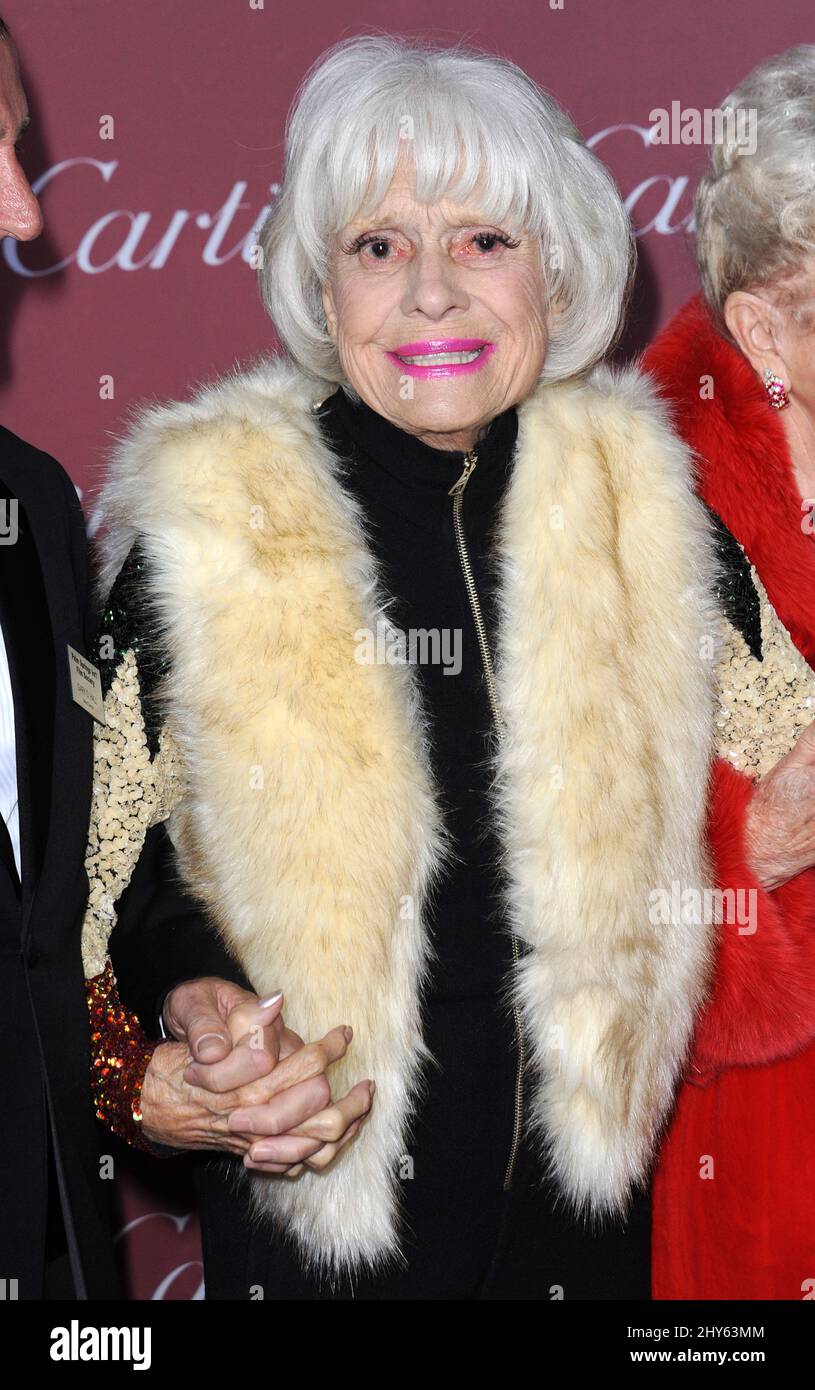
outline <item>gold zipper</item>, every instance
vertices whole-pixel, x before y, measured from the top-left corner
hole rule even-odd
[[[449,495],[453,497],[453,512],[454,528],[459,555],[479,644],[483,669],[490,703],[499,739],[503,733],[504,725],[498,702],[493,666],[480,605],[468,553],[462,520],[462,507],[464,490],[478,460],[477,450],[465,453],[464,468],[459,478],[449,490]],[[512,1142],[503,1185],[504,1190],[510,1189],[520,1141],[523,1112],[523,1071],[525,1055],[525,1044],[519,1007],[516,1003],[513,1007],[517,1047],[517,1059],[514,1124]],[[520,951],[517,937],[513,932],[511,939],[514,963],[517,969],[520,958]]]

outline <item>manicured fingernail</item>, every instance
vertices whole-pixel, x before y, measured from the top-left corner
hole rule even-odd
[[[267,1008],[271,1007],[279,1001],[283,996],[283,991],[278,991],[278,992],[260,1001],[259,1002],[259,1008]]]
[[[201,1036],[197,1041],[196,1048],[196,1053],[199,1060],[205,1060],[208,1052],[211,1056],[213,1052],[213,1046],[219,1053],[222,1049],[224,1038],[220,1034],[213,1032]]]
[[[368,1082],[371,1096],[372,1098],[376,1090],[376,1082],[372,1080]]]
[[[344,1035],[347,1042],[351,1041],[353,1037],[353,1030],[351,1026],[346,1026],[343,1031],[344,1031]]]

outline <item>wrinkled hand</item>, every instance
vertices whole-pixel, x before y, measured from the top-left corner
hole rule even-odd
[[[316,1170],[323,1169],[355,1134],[370,1109],[375,1083],[360,1082],[335,1103],[325,1071],[346,1052],[353,1033],[350,1028],[336,1027],[317,1043],[307,1044],[283,1023],[281,994],[264,1001],[231,983],[209,978],[182,984],[168,996],[164,1011],[165,1025],[180,1041],[157,1046],[146,1074],[141,1097],[143,1131],[147,1139],[179,1148],[216,1148],[243,1155],[246,1167],[295,1177],[305,1164]]]
[[[230,1119],[230,1130],[247,1133],[253,1129],[264,1137],[251,1145],[243,1160],[247,1168],[294,1177],[306,1166],[317,1172],[327,1166],[339,1150],[355,1135],[372,1104],[375,1081],[358,1083],[342,1100],[334,1103],[329,1089],[324,1108],[312,1115],[306,1122],[284,1133],[281,1129],[268,1127],[276,1123],[270,1108],[233,1113]],[[277,1073],[276,1080],[282,1087],[295,1088],[309,1078],[312,1061],[303,1039],[284,1025],[281,1014],[274,1022],[280,1026],[278,1053],[281,1062],[303,1048],[307,1054],[294,1059],[289,1069]],[[233,1045],[262,1046],[252,1004],[237,1006],[228,1019]],[[346,1040],[350,1043],[354,1030],[345,1027]],[[312,1141],[292,1143],[292,1139]]]
[[[779,887],[804,870],[815,865],[815,723],[811,723],[802,733],[791,750],[756,784],[746,817],[746,844],[749,864],[764,889],[770,890]]]
[[[214,977],[206,977],[182,983],[170,992],[164,1004],[163,1015],[166,1029],[175,1039],[186,1043],[196,1066],[188,1078],[193,1084],[208,1088],[212,1079],[221,1090],[226,1079],[234,1087],[272,1070],[277,1062],[285,1026],[282,1019],[282,991],[261,1002],[254,994],[233,983]],[[245,1049],[235,1055],[234,1043],[255,1029],[254,1057],[248,1056]]]

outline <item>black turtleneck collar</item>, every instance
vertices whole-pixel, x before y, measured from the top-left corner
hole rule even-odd
[[[416,479],[450,487],[461,473],[466,451],[435,448],[397,426],[362,400],[353,401],[341,387],[323,403],[319,413],[321,420],[334,421],[369,455],[384,462],[392,459]],[[518,425],[516,408],[512,407],[492,420],[484,436],[475,447],[478,454],[478,468],[512,452],[516,439]]]
[[[450,509],[452,502],[446,495],[462,473],[466,451],[435,448],[389,421],[365,402],[352,400],[341,386],[321,404],[317,414],[322,431],[332,446],[365,472],[372,471],[383,502],[387,497],[392,508],[417,517],[422,512],[429,517]],[[467,484],[466,509],[470,516],[492,512],[505,491],[518,433],[518,412],[513,405],[492,420],[482,439],[474,446],[479,460]],[[364,479],[356,479],[364,488]]]

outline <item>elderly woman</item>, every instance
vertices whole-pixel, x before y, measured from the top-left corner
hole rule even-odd
[[[660,914],[659,895],[697,904],[708,881],[702,839],[714,702],[703,638],[713,622],[710,523],[693,490],[689,459],[646,377],[597,365],[617,334],[633,257],[630,227],[612,179],[550,97],[509,61],[377,36],[340,43],[309,74],[289,123],[284,185],[262,236],[264,297],[286,351],[178,403],[146,411],[117,450],[106,486],[106,729],[98,739],[99,830],[91,843],[88,957],[98,1041],[100,1109],[124,1129],[146,1061],[141,1107],[143,1137],[164,1146],[232,1149],[199,1170],[207,1296],[219,1298],[649,1298],[649,1167],[706,985],[712,933],[694,907]],[[235,1049],[203,1065],[170,988],[199,974],[250,987],[286,1015],[265,1028],[249,994],[223,1008]],[[176,859],[190,896],[154,930],[152,876],[171,875]],[[163,993],[169,1041],[142,1052],[134,1009],[148,1031]]]
[[[700,494],[715,514],[728,581],[720,587],[727,608],[710,831],[725,913],[713,991],[695,1037],[693,1061],[655,1181],[654,1295],[658,1298],[811,1299],[815,1266],[815,727],[815,538],[815,45],[792,49],[759,65],[723,103],[724,112],[742,109],[756,119],[754,153],[730,139],[713,148],[712,170],[701,180],[696,204],[697,252],[705,296],[687,305],[651,349],[646,360],[673,406],[681,432],[699,456]]]

